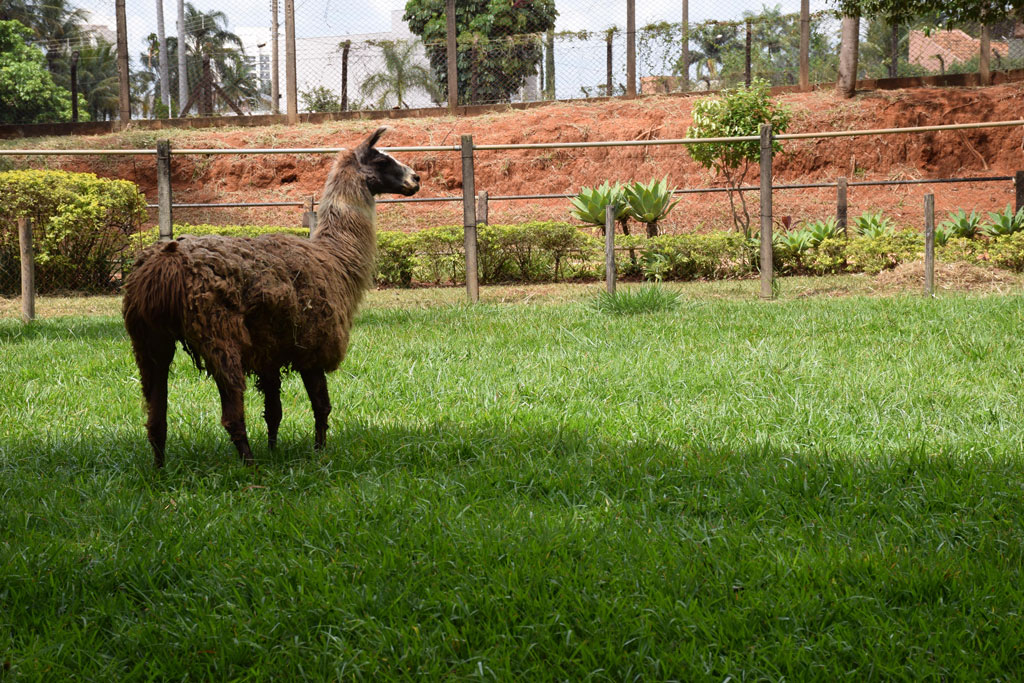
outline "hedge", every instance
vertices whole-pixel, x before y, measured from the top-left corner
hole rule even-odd
[[[91,173],[72,173],[60,171],[22,170],[0,172],[0,273],[20,273],[17,219],[27,217],[33,219],[33,242],[36,265],[36,286],[39,291],[68,290],[102,291],[116,288],[131,235],[147,217],[145,198],[130,181],[102,179]],[[0,279],[0,292],[16,293],[20,286],[18,278],[9,276]]]
[[[483,284],[512,282],[593,281],[604,277],[603,242],[565,222],[535,222],[516,225],[479,225],[478,233],[480,280]],[[654,237],[615,235],[617,269],[620,274],[654,280],[730,279],[755,276],[758,271],[758,242],[729,231],[703,234],[662,235]],[[462,226],[441,226],[415,233],[379,231],[376,280],[380,285],[407,287],[419,282],[441,285],[459,284],[465,281]],[[924,248],[923,235],[908,229],[881,236],[825,239],[815,247],[796,251],[780,243],[775,247],[775,268],[783,274],[833,274],[849,272],[877,273],[908,261],[920,259]],[[1024,232],[992,239],[952,239],[936,250],[939,259],[991,264],[1019,272],[1024,271]],[[308,237],[306,228],[245,226],[175,225],[175,235],[205,235],[252,236],[276,232]],[[158,239],[156,229],[139,232],[132,245],[137,249]]]

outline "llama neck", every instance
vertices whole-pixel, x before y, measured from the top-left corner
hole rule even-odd
[[[336,255],[353,271],[352,275],[359,280],[370,278],[376,251],[375,200],[358,171],[358,165],[353,154],[347,151],[339,154],[327,179],[317,212],[317,227],[313,240]]]

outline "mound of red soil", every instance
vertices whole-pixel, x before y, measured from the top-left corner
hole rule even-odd
[[[1006,175],[1024,167],[1021,127],[965,131],[789,141],[775,163],[775,183],[831,182],[843,175],[851,181]],[[695,97],[661,96],[635,100],[558,103],[532,109],[465,118],[397,119],[386,123],[392,128],[382,143],[388,147],[457,144],[462,134],[473,134],[475,144],[569,141],[649,140],[685,137]],[[640,146],[624,148],[480,151],[475,156],[475,187],[495,195],[567,193],[606,181],[631,181],[665,177],[676,187],[722,186],[722,182],[697,164],[681,146]],[[869,93],[845,101],[829,90],[780,96],[780,101],[794,112],[790,132],[868,129],[1018,119],[1024,103],[1024,84],[1015,83],[986,88],[927,88]],[[332,159],[327,155],[174,156],[174,198],[180,202],[299,201],[319,193]],[[995,210],[1014,200],[1012,182],[849,188],[850,216],[880,208],[901,224],[921,226],[924,193],[935,192],[938,214],[959,208]],[[380,122],[352,121],[282,127],[177,131],[172,133],[175,147],[304,147],[352,145]],[[726,193],[686,195],[662,226],[668,232],[728,227],[732,224]],[[459,196],[461,189],[461,164],[458,152],[399,153],[424,179],[420,196]],[[462,222],[460,202],[380,205],[380,228],[409,230]],[[155,159],[73,157],[56,161],[64,167],[133,180],[155,201]],[[835,214],[835,189],[777,190],[774,199],[774,216],[794,222]],[[302,209],[197,209],[176,211],[175,220],[217,223],[299,224]],[[568,201],[562,200],[494,201],[490,208],[491,223],[536,219],[569,219]],[[753,223],[757,224],[757,194],[748,193]],[[757,184],[756,167],[747,176],[749,184]]]

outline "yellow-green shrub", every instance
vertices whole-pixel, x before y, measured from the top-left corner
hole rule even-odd
[[[128,181],[102,179],[90,173],[72,173],[61,171],[22,170],[0,172],[0,268],[8,269],[19,260],[17,222],[21,216],[33,219],[33,242],[36,265],[36,282],[38,290],[71,289],[97,290],[110,289],[116,282],[115,274],[121,269],[130,236],[147,216],[145,199],[135,184]]]

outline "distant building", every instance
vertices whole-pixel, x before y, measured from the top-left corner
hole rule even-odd
[[[340,99],[342,82],[342,43],[350,40],[347,89],[350,106],[364,99],[361,90],[362,84],[372,75],[386,70],[381,48],[373,43],[380,41],[417,41],[418,37],[412,34],[402,17],[404,10],[399,9],[391,12],[391,30],[386,32],[304,38],[296,39],[296,55],[297,89],[299,93],[307,92],[319,87],[327,88]],[[424,91],[417,89],[407,93],[404,104],[408,107],[416,108],[437,106]],[[414,61],[428,69],[430,65],[422,45],[417,45],[414,54]]]
[[[954,64],[967,62],[980,54],[980,40],[972,37],[961,30],[956,29],[945,31],[934,31],[929,34],[919,30],[910,30],[908,52],[909,62],[918,65],[931,72],[943,73]],[[1008,58],[1010,51],[1009,44],[993,40],[990,44],[993,57]]]

